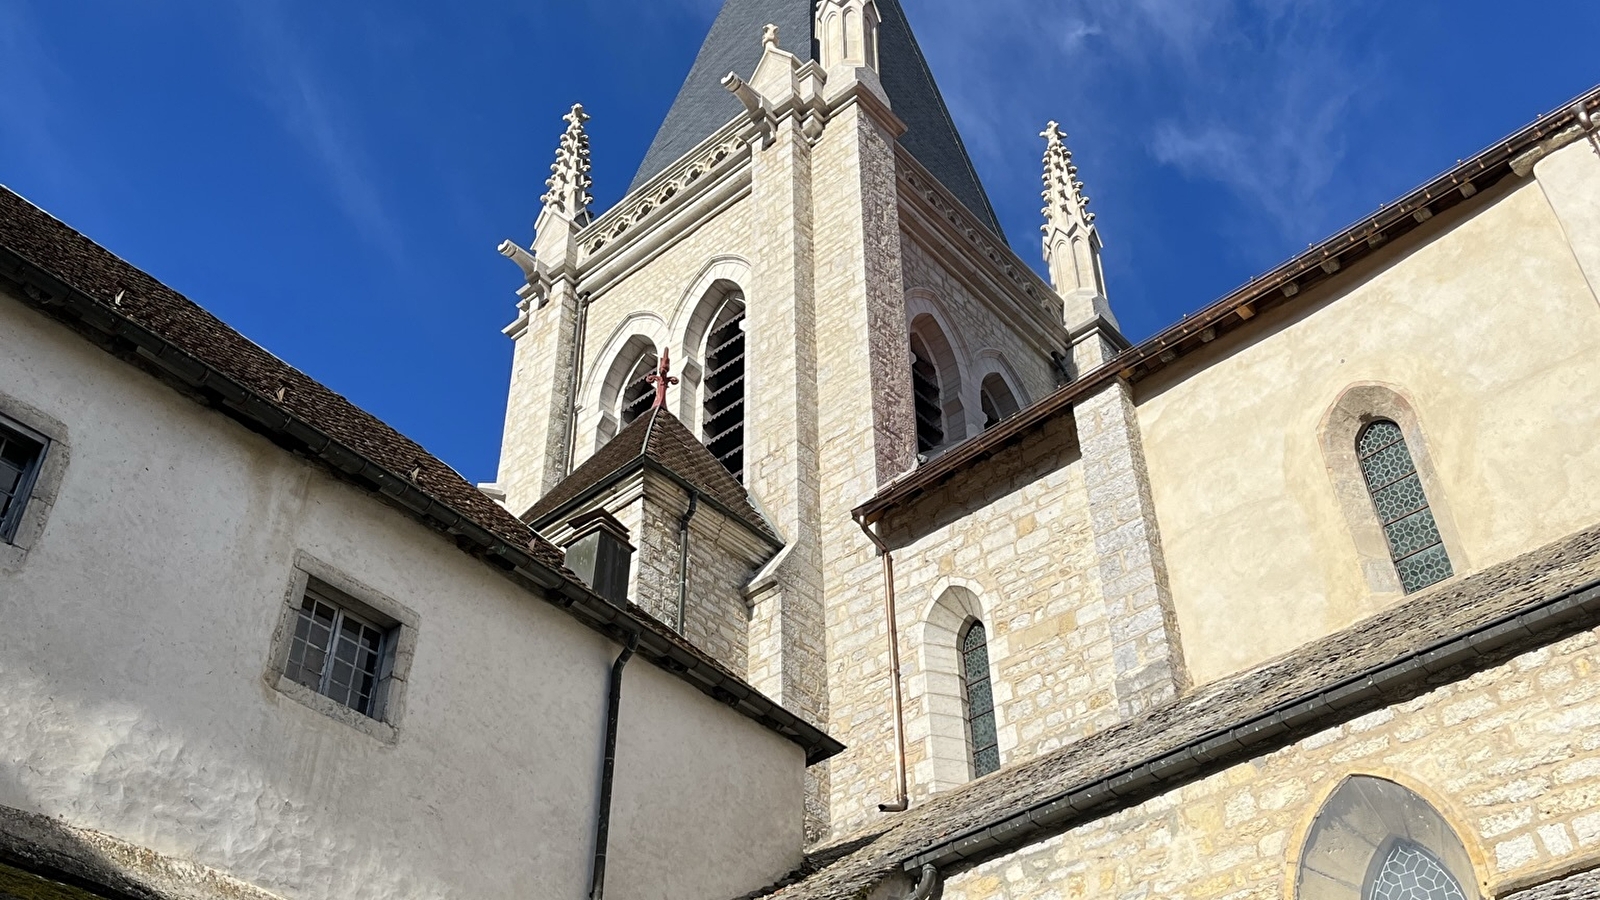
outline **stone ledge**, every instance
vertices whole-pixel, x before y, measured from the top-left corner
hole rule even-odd
[[[0,806],[0,897],[28,900],[88,900],[93,897],[108,900],[281,900],[274,895],[208,867],[192,862],[166,856],[99,832],[78,828],[45,816]]]

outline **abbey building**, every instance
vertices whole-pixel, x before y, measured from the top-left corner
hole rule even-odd
[[[540,897],[633,900],[1076,900],[1543,900],[1600,896],[1600,129],[1597,88],[1382,209],[1140,344],[1123,337],[1100,261],[1102,235],[1061,125],[1041,122],[1042,242],[1004,236],[898,0],[727,0],[623,200],[593,209],[587,110],[573,105],[560,131],[532,245],[501,244],[518,298],[505,335],[515,349],[497,480],[474,487],[423,449],[12,192],[0,192],[0,823],[0,898]]]

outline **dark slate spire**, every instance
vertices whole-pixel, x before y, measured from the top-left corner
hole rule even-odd
[[[762,57],[761,31],[765,24],[778,24],[783,48],[805,59],[817,59],[813,25],[814,0],[726,0],[676,98],[645,157],[629,189],[637,188],[742,112],[742,105],[719,82],[730,71],[748,79]],[[900,143],[999,237],[1005,237],[898,0],[876,0],[882,20],[880,36],[880,78],[896,115],[909,126]]]

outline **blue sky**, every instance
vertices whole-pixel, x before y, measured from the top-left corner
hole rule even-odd
[[[714,0],[389,0],[381,4],[269,0],[86,0],[82,3],[0,0],[0,181],[209,308],[253,339],[407,432],[476,482],[494,479],[511,351],[499,329],[513,318],[518,272],[494,251],[503,237],[526,243],[567,105],[580,100],[590,110],[598,210],[619,199],[720,4]],[[1139,340],[1599,82],[1600,3],[1559,0],[1514,4],[1459,0],[903,0],[1014,248],[1036,265],[1041,126],[1054,118],[1067,130],[1104,235],[1109,293],[1129,336]]]

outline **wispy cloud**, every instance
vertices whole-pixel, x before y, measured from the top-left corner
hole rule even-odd
[[[1374,65],[1345,39],[1349,22],[1366,14],[1372,0],[991,0],[982,5],[959,0],[932,0],[919,11],[919,34],[948,68],[941,84],[982,168],[1004,172],[1026,158],[1010,146],[1034,123],[1058,117],[1074,131],[1115,129],[1120,145],[1138,147],[1152,159],[1194,180],[1220,184],[1271,221],[1273,228],[1303,232],[1332,226],[1309,218],[1305,211],[1327,185],[1344,158],[1343,134],[1354,95],[1374,83]],[[957,59],[963,78],[948,77],[949,59]],[[1144,164],[1124,163],[1130,173]],[[1091,179],[1115,173],[1089,172]]]
[[[234,5],[245,33],[245,42],[254,51],[260,99],[278,118],[283,127],[319,166],[344,215],[356,226],[372,245],[398,260],[403,257],[399,226],[387,209],[381,190],[372,177],[371,157],[364,148],[349,111],[317,71],[301,42],[296,38],[279,0],[255,0]]]

